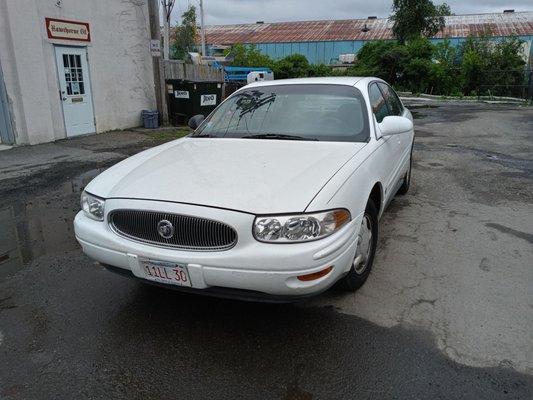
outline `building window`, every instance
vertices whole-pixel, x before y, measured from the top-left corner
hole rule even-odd
[[[81,56],[72,54],[63,54],[63,63],[66,83],[67,95],[83,95],[85,94],[83,77],[83,73],[81,61]]]

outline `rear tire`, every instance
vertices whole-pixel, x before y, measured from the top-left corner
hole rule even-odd
[[[354,292],[364,284],[368,277],[372,268],[373,263],[376,250],[378,235],[378,214],[377,209],[372,200],[369,198],[364,214],[360,230],[355,240],[358,240],[357,249],[350,270],[345,276],[338,281],[337,287],[344,291]]]

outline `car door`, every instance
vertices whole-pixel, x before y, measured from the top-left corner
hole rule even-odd
[[[380,124],[386,116],[392,115],[386,100],[377,82],[372,82],[369,86],[369,97],[374,119],[378,141],[383,143],[381,143],[377,152],[374,156],[378,161],[375,163],[374,167],[380,176],[381,181],[384,187],[384,203],[385,205],[394,193],[396,182],[395,178],[398,173],[398,165],[400,161],[400,144],[398,135],[384,136],[381,135]]]
[[[409,166],[410,158],[414,135],[414,132],[412,131],[400,132],[396,135],[395,134],[400,153],[397,168],[398,169],[395,173],[395,178],[396,182],[401,181]],[[379,82],[378,85],[381,90],[389,109],[389,115],[402,116],[412,120],[412,117],[409,111],[404,107],[395,91],[387,84],[383,82]]]

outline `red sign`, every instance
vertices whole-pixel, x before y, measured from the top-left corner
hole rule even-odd
[[[83,22],[65,20],[45,17],[45,21],[47,33],[49,39],[54,39],[78,41],[91,42],[89,23]]]

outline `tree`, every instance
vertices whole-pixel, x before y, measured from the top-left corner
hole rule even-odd
[[[451,41],[447,38],[436,44],[434,46],[433,58],[439,63],[445,65],[449,68],[453,68],[457,66],[457,52],[456,47],[452,45]]]
[[[335,74],[340,75],[342,74],[342,71],[334,71],[329,65],[321,64],[310,64],[309,67],[308,72],[308,76],[311,77],[318,77],[335,76]]]
[[[298,54],[292,54],[281,59],[276,62],[273,69],[274,75],[277,79],[308,77],[310,69],[310,65],[307,59],[304,55]]]
[[[460,46],[461,66],[461,76],[464,94],[488,94],[499,95],[520,94],[520,86],[524,84],[524,67],[526,63],[522,57],[523,41],[516,37],[511,37],[494,40],[485,35],[480,37],[470,37]]]
[[[249,45],[238,44],[232,46],[225,51],[225,55],[231,54],[234,58],[232,62],[232,66],[253,67],[266,67],[272,69],[276,79],[303,77],[316,77],[329,76],[340,73],[335,73],[330,66],[322,64],[310,64],[305,56],[298,54],[293,54],[278,60],[274,60],[267,55],[263,54],[255,45]]]
[[[196,10],[195,6],[190,5],[186,11],[182,15],[181,25],[177,25],[175,28],[175,34],[172,52],[172,58],[179,59],[184,59],[189,51],[191,51],[196,45],[197,31],[196,14]]]
[[[457,50],[451,43],[449,39],[444,39],[443,41],[434,45],[433,58],[434,63],[432,65],[429,78],[430,92],[447,95],[460,93],[461,85],[462,85],[460,77]]]
[[[406,47],[393,41],[369,41],[363,46],[358,53],[357,58],[357,62],[355,66],[348,69],[347,73],[351,75],[362,76],[376,76],[381,78],[394,85],[399,83],[402,79],[405,66],[409,58],[409,53]]]
[[[225,51],[225,55],[231,54],[234,58],[232,65],[236,66],[249,67],[267,67],[271,68],[273,64],[273,60],[268,56],[263,54],[259,51],[255,45],[249,45],[237,44],[232,46]]]
[[[393,5],[392,7],[393,13],[390,17],[394,24],[392,30],[394,35],[399,42],[403,44],[408,40],[421,36],[430,37],[434,36],[438,31],[444,28],[445,24],[444,15],[451,15],[450,7],[445,3],[435,6],[431,0],[393,0]]]

